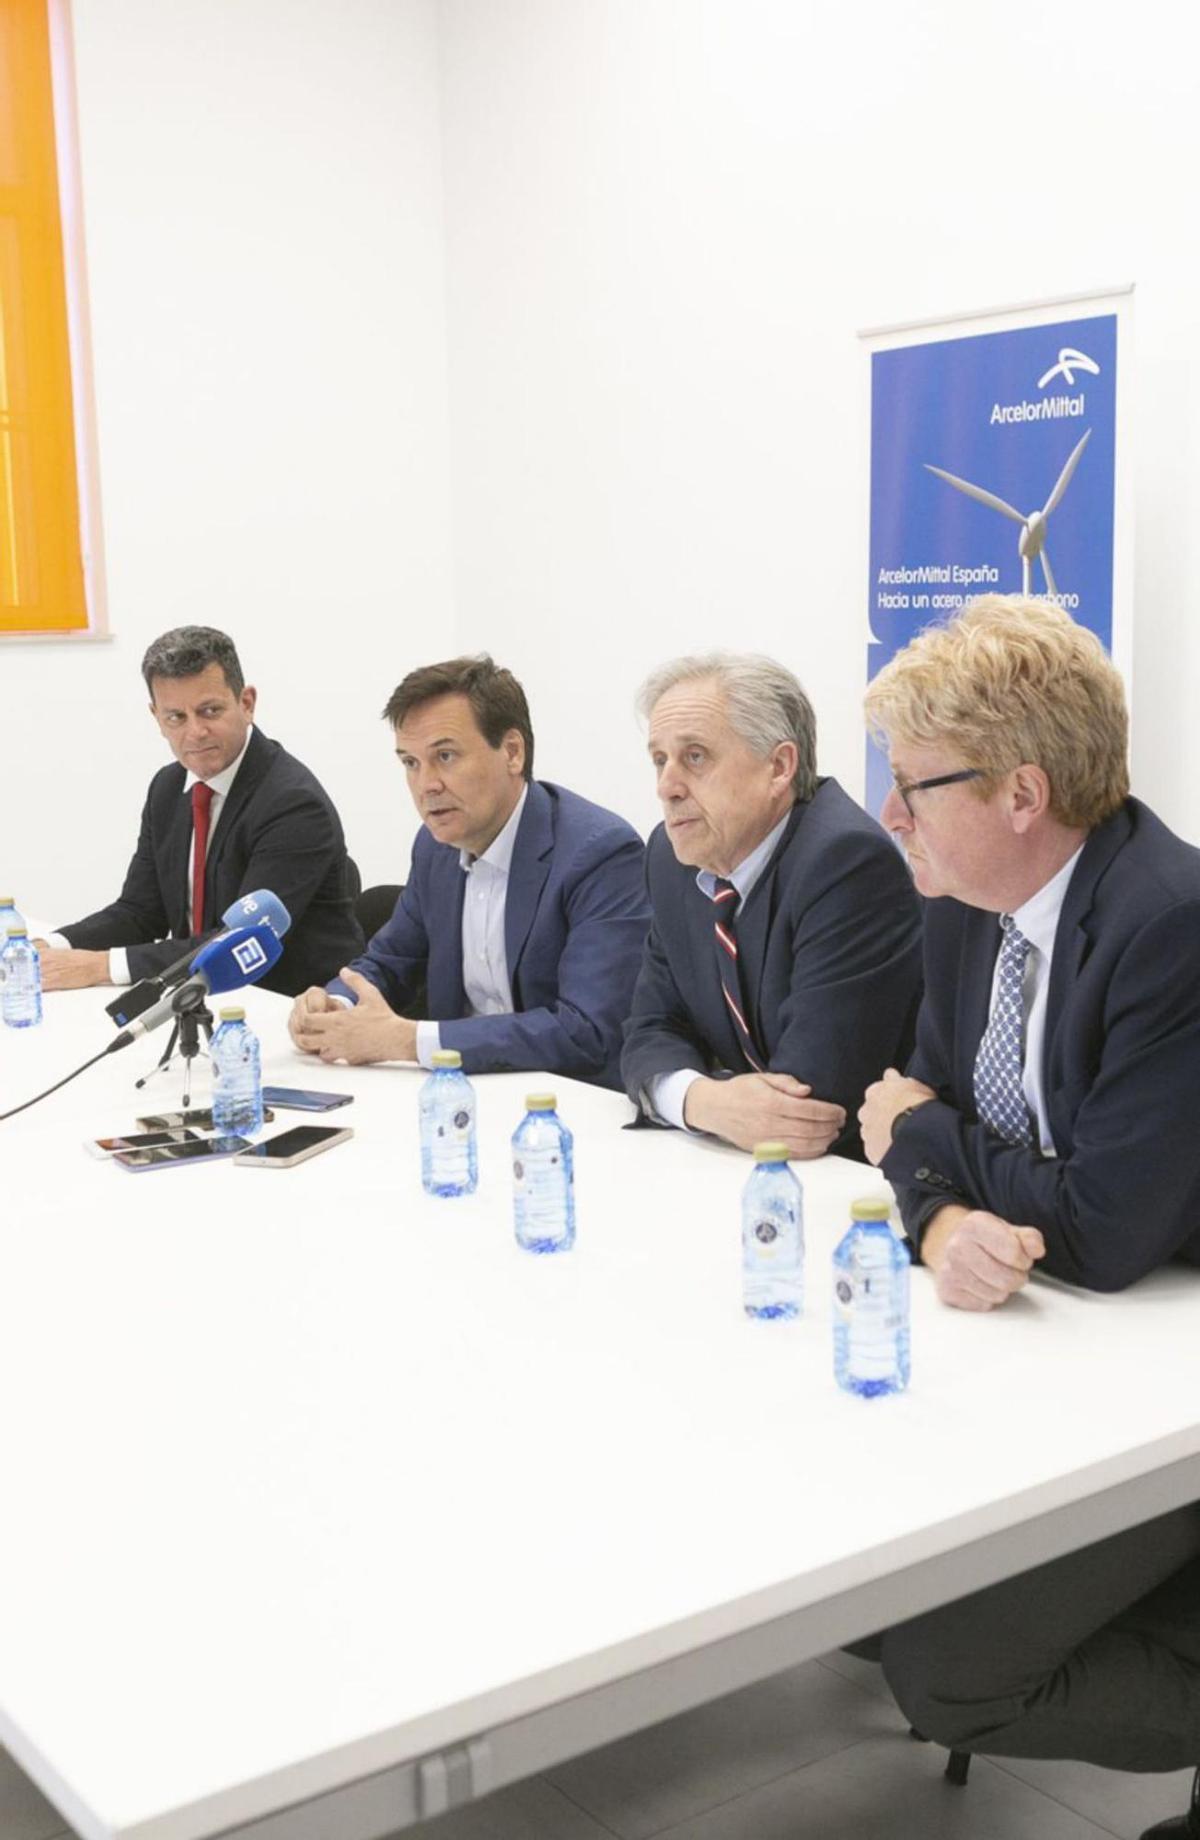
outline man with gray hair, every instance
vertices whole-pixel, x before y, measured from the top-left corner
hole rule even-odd
[[[337,811],[311,772],[253,724],[257,690],[247,685],[232,639],[213,628],[190,626],[171,630],[150,644],[142,664],[152,715],[177,760],[154,776],[145,804],[137,846],[118,900],[44,941],[42,975],[45,990],[130,982],[153,976],[181,957],[180,941],[198,948],[203,936],[219,928],[221,914],[242,894],[269,888],[292,917],[281,958],[262,981],[264,986],[291,995],[334,974],[363,948],[362,934],[353,912],[353,876]]]
[[[638,698],[665,819],[647,845],[647,878],[654,917],[625,1033],[621,1075],[632,1100],[656,1122],[718,1136],[746,1150],[763,1140],[782,1140],[793,1157],[861,1153],[854,1112],[877,1069],[910,1049],[920,989],[920,915],[910,878],[886,836],[833,780],[817,777],[814,711],[796,678],[766,656],[714,653],[677,659],[650,676]]]

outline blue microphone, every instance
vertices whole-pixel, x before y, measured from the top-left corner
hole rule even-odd
[[[269,925],[244,926],[213,940],[201,948],[190,961],[190,977],[137,1018],[112,1041],[106,1052],[115,1052],[166,1021],[175,1020],[188,1011],[200,1008],[208,997],[220,995],[260,980],[282,955],[282,943]]]
[[[160,972],[120,991],[105,1007],[118,1026],[126,1026],[144,1012],[166,991],[181,983],[193,969],[194,948]],[[227,908],[221,918],[221,925],[230,931],[251,927],[268,928],[281,940],[290,927],[291,917],[283,902],[270,890],[260,889],[240,897]],[[229,936],[217,933],[215,939]]]

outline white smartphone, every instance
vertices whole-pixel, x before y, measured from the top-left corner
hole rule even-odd
[[[131,1150],[114,1154],[111,1159],[112,1164],[128,1172],[139,1173],[151,1170],[184,1166],[189,1164],[228,1157],[236,1157],[237,1153],[250,1147],[247,1138],[235,1135],[175,1143],[155,1148]]]
[[[353,1127],[340,1127],[305,1125],[296,1127],[243,1151],[233,1159],[235,1166],[281,1169],[291,1168],[353,1137]]]

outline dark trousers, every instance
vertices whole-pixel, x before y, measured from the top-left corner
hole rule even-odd
[[[887,1679],[905,1715],[921,1734],[951,1748],[1001,1755],[1079,1760],[1131,1771],[1168,1771],[1200,1764],[1200,1503],[1105,1540],[883,1632],[882,1661]]]

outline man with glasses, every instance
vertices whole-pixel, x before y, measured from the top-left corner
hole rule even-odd
[[[860,1114],[866,1151],[897,1189],[908,1234],[944,1302],[973,1311],[1001,1306],[1038,1269],[1080,1286],[1115,1292],[1172,1258],[1200,1264],[1200,856],[1128,793],[1126,707],[1120,678],[1097,640],[1050,602],[988,596],[914,641],[877,677],[866,697],[869,723],[887,740],[895,782],[881,816],[903,845],[926,905],[925,986],[915,1055],[905,1076],[892,1068],[868,1092]],[[885,1632],[881,1653],[889,1682],[916,1728],[951,1747],[1012,1756],[1069,1758],[1136,1771],[1176,1770],[1200,1761],[1200,1506],[1189,1506]],[[1189,1813],[1150,1829],[1156,1840],[1200,1834],[1200,1775]]]

